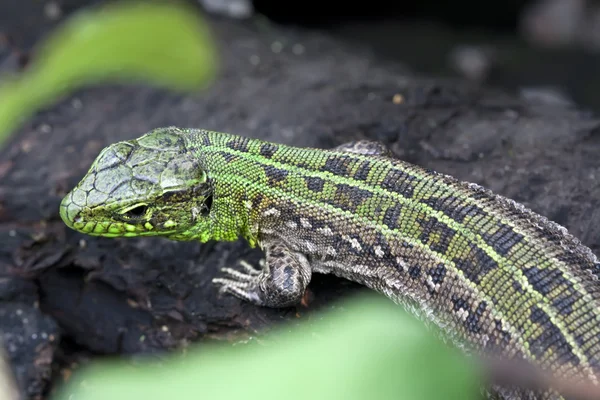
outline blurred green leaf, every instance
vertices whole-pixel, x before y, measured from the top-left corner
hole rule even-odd
[[[195,9],[178,2],[161,3],[155,2],[118,2],[99,8],[82,11],[70,18],[43,43],[35,54],[35,58],[24,73],[17,77],[4,77],[0,92],[0,144],[5,137],[22,119],[61,96],[84,85],[106,80],[121,82],[145,82],[179,91],[200,89],[210,82],[217,70],[217,53],[207,26]]]
[[[319,315],[314,323],[304,323],[293,329],[284,326],[270,333],[259,342],[236,346],[206,345],[194,349],[185,356],[174,357],[161,364],[150,364],[136,367],[123,362],[102,362],[75,374],[75,378],[53,400],[72,400],[191,399],[299,399],[373,399],[467,400],[479,398],[478,375],[462,355],[442,343],[417,320],[389,302],[378,297],[356,299],[324,315]]]

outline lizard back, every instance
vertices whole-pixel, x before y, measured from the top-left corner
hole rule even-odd
[[[588,378],[595,382],[600,368],[600,287],[598,283],[600,264],[594,254],[563,228],[517,203],[481,187],[392,158],[340,151],[291,147],[233,135],[204,131],[189,131],[186,140],[190,149],[198,154],[215,186],[213,207],[221,220],[228,219],[243,225],[243,235],[252,243],[260,243],[262,236],[277,236],[310,258],[314,271],[331,273],[359,282],[379,291],[428,320],[433,320],[451,337],[467,348],[497,352],[510,357],[521,357],[568,377]]]

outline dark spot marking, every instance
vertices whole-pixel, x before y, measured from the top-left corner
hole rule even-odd
[[[305,216],[303,216],[289,208],[287,208],[283,214],[288,216],[288,221],[294,222],[297,226],[302,227],[301,221],[301,217],[310,221],[310,219]],[[282,211],[281,208],[280,206],[280,211]]]
[[[331,240],[331,245],[336,249],[342,249],[350,245],[349,244],[348,242],[342,239],[341,235],[337,234],[329,239]]]
[[[270,185],[275,185],[284,181],[287,177],[288,171],[271,166],[267,165],[264,165],[263,168],[266,176]]]
[[[360,180],[364,181],[366,180],[371,169],[371,164],[370,162],[365,160],[361,164],[355,174],[354,177],[356,180]]]
[[[324,181],[322,178],[316,177],[305,177],[306,184],[308,189],[314,192],[322,192],[324,185]]]
[[[558,327],[551,321],[549,316],[542,310],[535,305],[531,307],[530,321],[541,326],[542,330],[538,337],[531,338],[528,340],[531,353],[538,359],[541,358],[551,349],[556,356],[559,362],[565,364],[569,363],[576,367],[580,364],[580,360],[573,352],[572,346],[568,342]]]
[[[468,204],[464,204],[461,199],[451,195],[441,197],[430,197],[419,201],[423,204],[425,204],[435,210],[442,212],[454,220],[462,223],[468,216],[472,217],[479,216],[487,216],[487,213],[476,205]]]
[[[430,275],[434,284],[441,284],[443,281],[446,274],[446,267],[442,264],[438,264],[429,271],[429,275]]]
[[[457,206],[451,209],[452,211],[450,215],[451,218],[459,222],[463,222],[467,217],[475,217],[477,216],[482,217],[486,217],[488,214],[482,209],[477,206],[472,204],[469,204],[465,206]],[[460,202],[460,199],[455,199],[459,202]]]
[[[510,343],[511,339],[511,337],[510,333],[503,329],[501,320],[497,319],[494,320],[495,324],[495,330],[494,334],[498,337],[497,338],[496,342],[498,342],[498,349],[506,349]]]
[[[523,272],[533,289],[542,294],[546,295],[556,288],[560,286],[564,288],[563,293],[567,294],[576,299],[578,298],[578,294],[572,283],[567,279],[559,269],[553,268],[544,268],[532,267],[523,269]]]
[[[465,321],[467,330],[475,334],[481,333],[481,328],[480,321],[487,306],[487,304],[485,301],[481,301],[475,310],[470,312],[469,313]]]
[[[438,292],[437,291],[435,285],[442,283],[446,274],[446,269],[443,264],[439,264],[429,269],[428,273],[431,279],[431,283],[433,283],[433,285],[428,284],[427,287],[428,291],[432,296],[436,296]]]
[[[394,230],[400,228],[400,221],[402,206],[399,204],[395,204],[386,209],[383,220],[383,224],[387,226],[390,229]]]
[[[472,244],[468,244],[469,252],[464,258],[460,257],[454,257],[453,260],[458,268],[461,270],[467,279],[474,283],[479,284],[481,280],[481,278],[494,269],[498,268],[498,264],[490,257],[486,254],[484,250]]]
[[[259,192],[260,193],[256,193],[251,200],[253,209],[258,209],[262,203],[264,196],[263,194]]]
[[[470,307],[469,306],[468,302],[463,298],[453,295],[452,300],[451,298],[453,305],[453,310],[455,311],[459,311],[462,307],[462,309],[466,310]]]
[[[421,275],[421,268],[418,266],[412,266],[408,269],[408,273],[410,277],[414,279],[418,279]]]
[[[346,184],[336,184],[336,191],[333,198],[328,200],[327,203],[343,210],[351,212],[356,212],[361,205],[373,195],[370,191],[362,189]]]
[[[249,138],[240,136],[232,139],[227,142],[226,145],[228,148],[242,152],[248,152],[248,148]]]
[[[203,134],[201,137],[201,142],[203,146],[211,146],[212,144],[210,138],[208,134]]]
[[[350,157],[342,155],[330,155],[321,169],[322,172],[329,172],[335,175],[342,176],[350,176],[349,164],[353,160]]]
[[[576,301],[576,298],[565,293],[563,293],[557,299],[553,301],[552,305],[557,309],[560,314],[566,316],[570,315],[573,311],[573,306]]]
[[[400,194],[407,198],[412,198],[414,190],[413,183],[416,178],[399,169],[392,169],[388,171],[385,177],[381,183],[381,187],[392,192]]]
[[[513,280],[512,282],[513,290],[514,288],[516,292],[521,294],[525,293],[525,291],[522,286],[521,283],[515,280]]]
[[[290,164],[295,165],[301,169],[312,170],[314,166],[313,167],[310,163],[303,161],[291,161],[290,159],[289,163],[292,163]]]
[[[506,256],[513,247],[523,241],[524,236],[516,232],[509,226],[503,223],[498,223],[498,227],[497,231],[493,233],[483,232],[481,234],[484,239],[495,251],[501,255]]]
[[[441,254],[445,254],[447,251],[452,239],[455,235],[457,231],[442,223],[436,217],[431,217],[424,220],[419,221],[422,229],[422,232],[419,237],[420,241],[428,244],[431,249]]]
[[[222,156],[225,161],[225,162],[229,163],[232,161],[237,159],[238,158],[235,154],[229,153],[225,151],[221,151],[217,153],[221,156]]]
[[[259,152],[260,155],[266,158],[271,158],[275,153],[278,149],[278,146],[274,144],[270,143],[265,143],[261,145]]]

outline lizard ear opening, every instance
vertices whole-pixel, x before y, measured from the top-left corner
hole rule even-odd
[[[204,217],[208,216],[210,213],[213,201],[213,196],[211,193],[205,200],[201,211],[201,215]]]

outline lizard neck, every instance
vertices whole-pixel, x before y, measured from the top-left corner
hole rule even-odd
[[[241,237],[247,240],[251,247],[255,247],[258,243],[258,225],[251,217],[247,210],[243,209],[244,200],[232,193],[223,194],[219,184],[215,189],[211,215],[206,219],[200,221],[188,230],[183,232],[177,232],[168,236],[170,240],[185,241],[195,240],[204,243],[211,241],[224,241],[228,242],[235,241]]]
[[[242,138],[234,135],[200,130],[190,130],[187,139],[188,150],[194,153],[201,162],[202,168],[206,170],[213,187],[211,210],[209,218],[194,226],[193,238],[201,242],[206,242],[211,240],[222,241],[234,241],[241,237],[245,239],[252,248],[258,245],[259,219],[262,195],[259,187],[249,187],[239,179],[240,171],[249,168],[246,160],[232,156],[232,139]]]
[[[252,248],[258,244],[258,217],[253,211],[254,200],[253,194],[249,193],[241,186],[236,186],[234,182],[235,180],[233,175],[226,174],[216,176],[214,181],[222,183],[215,183],[213,211],[215,211],[211,214],[210,239],[221,241],[235,241],[240,237],[245,238]]]

